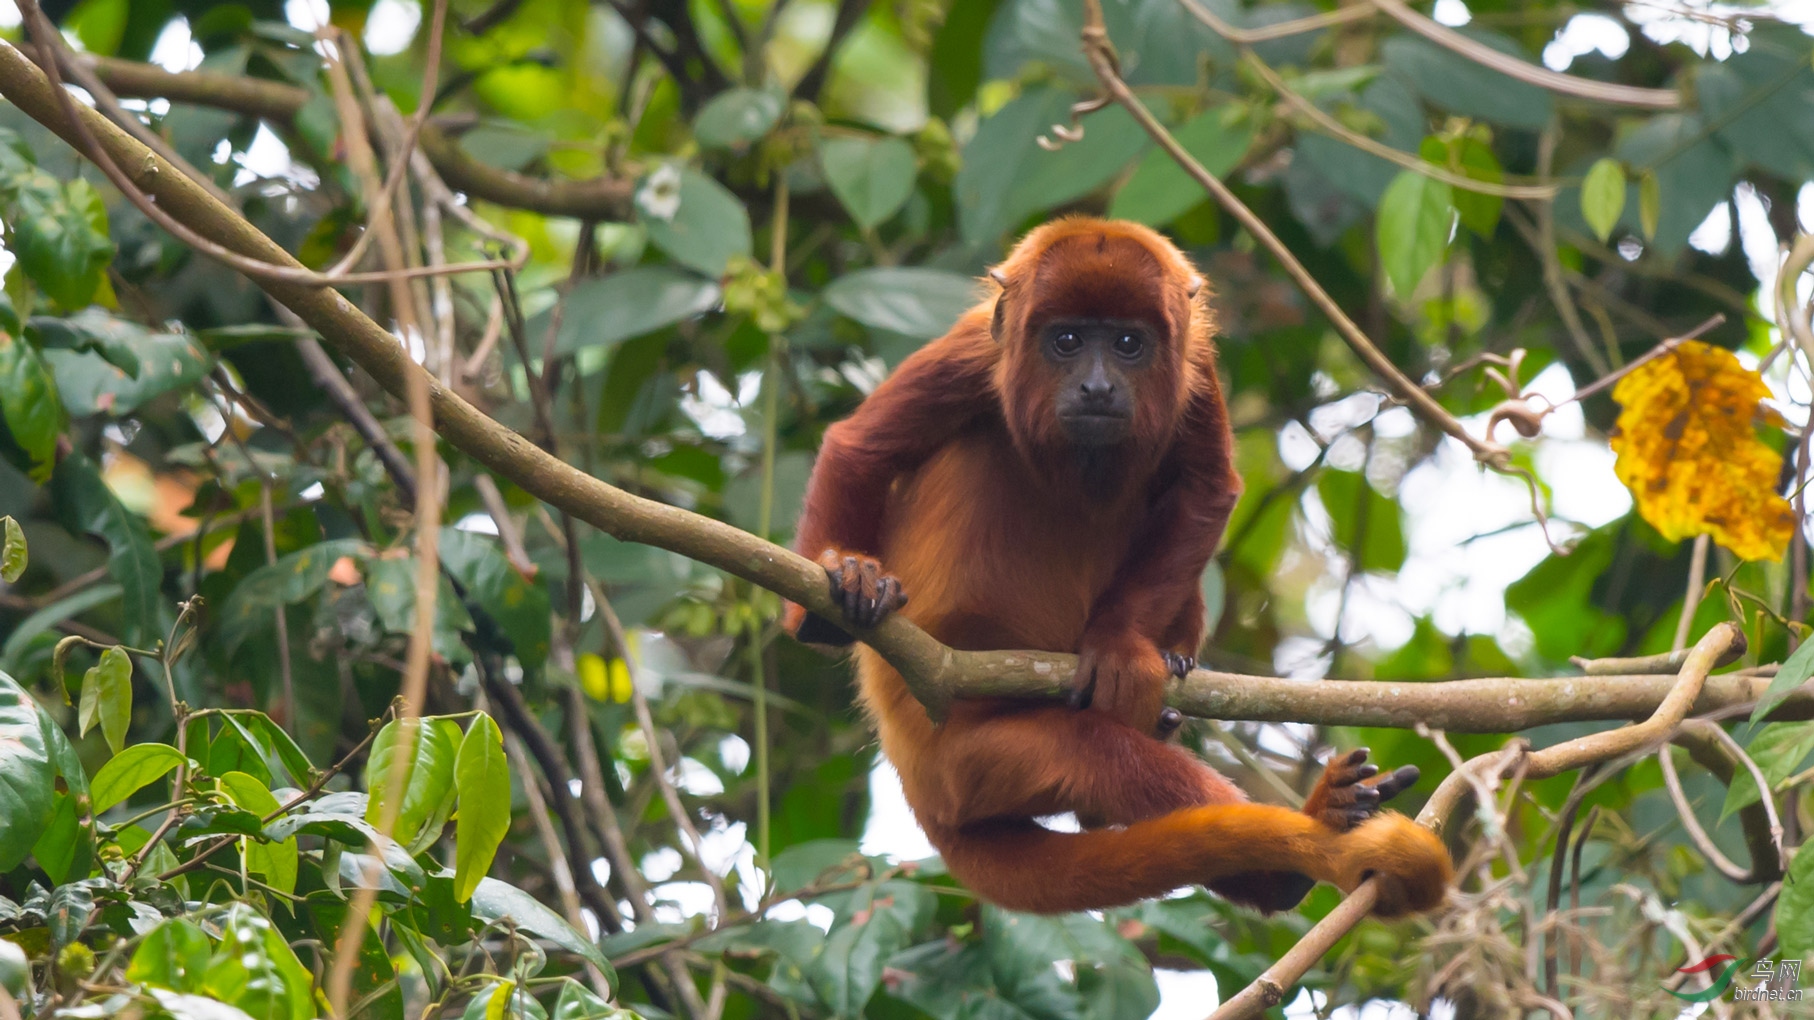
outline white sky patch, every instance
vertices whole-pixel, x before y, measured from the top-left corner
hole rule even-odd
[[[742,774],[749,765],[751,754],[750,745],[740,736],[730,733],[720,741],[718,749],[720,760],[727,770],[735,774]]]
[[[1463,0],[1437,0],[1432,10],[1432,18],[1440,24],[1452,27],[1458,27],[1468,24],[1471,20],[1471,12]]]
[[[697,375],[696,394],[683,394],[679,402],[681,408],[706,437],[723,440],[735,438],[747,432],[747,425],[739,407],[753,401],[760,387],[759,373],[748,373],[739,381],[740,397],[734,397],[714,374],[702,370]]]
[[[832,909],[822,904],[805,904],[797,899],[791,899],[777,904],[770,908],[764,916],[768,919],[783,921],[804,920],[828,933],[836,917]]]
[[[475,512],[467,515],[459,520],[455,525],[456,530],[472,533],[496,536],[500,533],[497,523],[487,512]]]
[[[663,846],[645,855],[641,860],[639,870],[645,879],[653,883],[665,882],[678,872],[683,862],[680,852],[672,847]]]
[[[1717,256],[1725,253],[1731,243],[1733,231],[1731,203],[1722,201],[1711,210],[1703,221],[1688,237],[1688,242],[1691,247],[1708,254]]]
[[[1602,14],[1585,13],[1575,15],[1556,35],[1543,52],[1543,62],[1552,70],[1565,71],[1577,57],[1597,51],[1609,59],[1617,60],[1628,51],[1630,43],[1629,33],[1617,20]]]
[[[388,56],[403,52],[408,48],[422,21],[421,5],[403,0],[378,0],[371,8],[365,27],[363,41],[368,51],[374,56]]]
[[[1769,219],[1766,201],[1749,182],[1741,182],[1735,187],[1733,201],[1737,216],[1741,247],[1754,276],[1766,289],[1774,286],[1781,258],[1780,243]],[[1770,307],[1771,301],[1760,302],[1760,307]]]
[[[689,757],[685,757],[669,771],[675,786],[682,791],[696,797],[711,797],[721,795],[724,791],[723,783],[715,773],[698,761]]]
[[[1805,182],[1799,189],[1797,197],[1797,217],[1801,230],[1814,233],[1814,182]]]
[[[1155,968],[1153,973],[1160,995],[1159,1007],[1151,1014],[1150,1020],[1200,1020],[1220,1004],[1218,984],[1213,974],[1207,970],[1183,971]]]
[[[897,861],[915,861],[937,856],[937,850],[928,841],[908,807],[898,772],[884,759],[879,758],[870,773],[871,808],[860,843],[863,854],[885,856]]]
[[[319,481],[310,485],[298,494],[299,502],[314,502],[323,498],[325,494],[325,486]]]
[[[0,29],[11,29],[18,28],[22,23],[22,16],[16,5],[0,5]]]
[[[178,73],[200,67],[204,54],[199,44],[194,42],[187,19],[179,16],[167,23],[160,33],[150,54],[150,62],[158,65],[171,72]]]
[[[286,0],[284,7],[286,19],[293,27],[311,33],[329,23],[330,12],[327,0]]]
[[[1313,464],[1322,449],[1305,427],[1294,419],[1280,429],[1278,436],[1279,455],[1283,463],[1292,471],[1301,471]]]

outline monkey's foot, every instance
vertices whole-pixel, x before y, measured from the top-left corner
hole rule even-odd
[[[1349,831],[1377,814],[1381,805],[1415,783],[1421,773],[1416,766],[1406,765],[1380,777],[1379,767],[1366,761],[1370,751],[1366,748],[1358,748],[1353,751],[1333,758],[1303,807],[1304,813],[1339,831]]]
[[[908,598],[899,579],[882,571],[881,564],[873,557],[841,553],[834,549],[826,549],[818,560],[829,576],[831,599],[838,605],[845,623],[860,628],[875,627],[889,614],[907,604]]]
[[[1174,707],[1168,706],[1161,710],[1155,736],[1161,740],[1166,740],[1180,728],[1184,720],[1184,716],[1182,712]]]

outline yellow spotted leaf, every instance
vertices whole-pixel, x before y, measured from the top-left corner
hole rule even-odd
[[[1611,441],[1617,477],[1632,491],[1640,514],[1665,537],[1675,542],[1706,533],[1744,560],[1771,560],[1783,557],[1794,525],[1791,507],[1777,490],[1782,457],[1758,438],[1758,423],[1780,424],[1780,417],[1762,401],[1771,395],[1758,373],[1744,368],[1729,350],[1688,340],[1671,352],[1639,367],[1617,383],[1611,395],[1622,406]]]

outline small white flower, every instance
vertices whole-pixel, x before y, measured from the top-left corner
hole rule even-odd
[[[678,211],[680,204],[681,173],[677,165],[669,163],[659,167],[647,177],[636,195],[636,205],[644,216],[666,222],[672,220]]]

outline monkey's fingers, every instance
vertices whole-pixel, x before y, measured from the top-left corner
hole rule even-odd
[[[1072,680],[1072,688],[1068,697],[1068,702],[1072,708],[1080,710],[1091,706],[1096,686],[1096,665],[1095,656],[1085,653],[1080,655],[1077,667]]]
[[[1420,777],[1420,769],[1414,765],[1404,765],[1382,776],[1371,784],[1371,788],[1377,791],[1381,803],[1390,800],[1400,793],[1414,785]]]
[[[1162,652],[1168,670],[1172,676],[1182,679],[1195,669],[1197,664],[1195,657],[1168,651]]]

